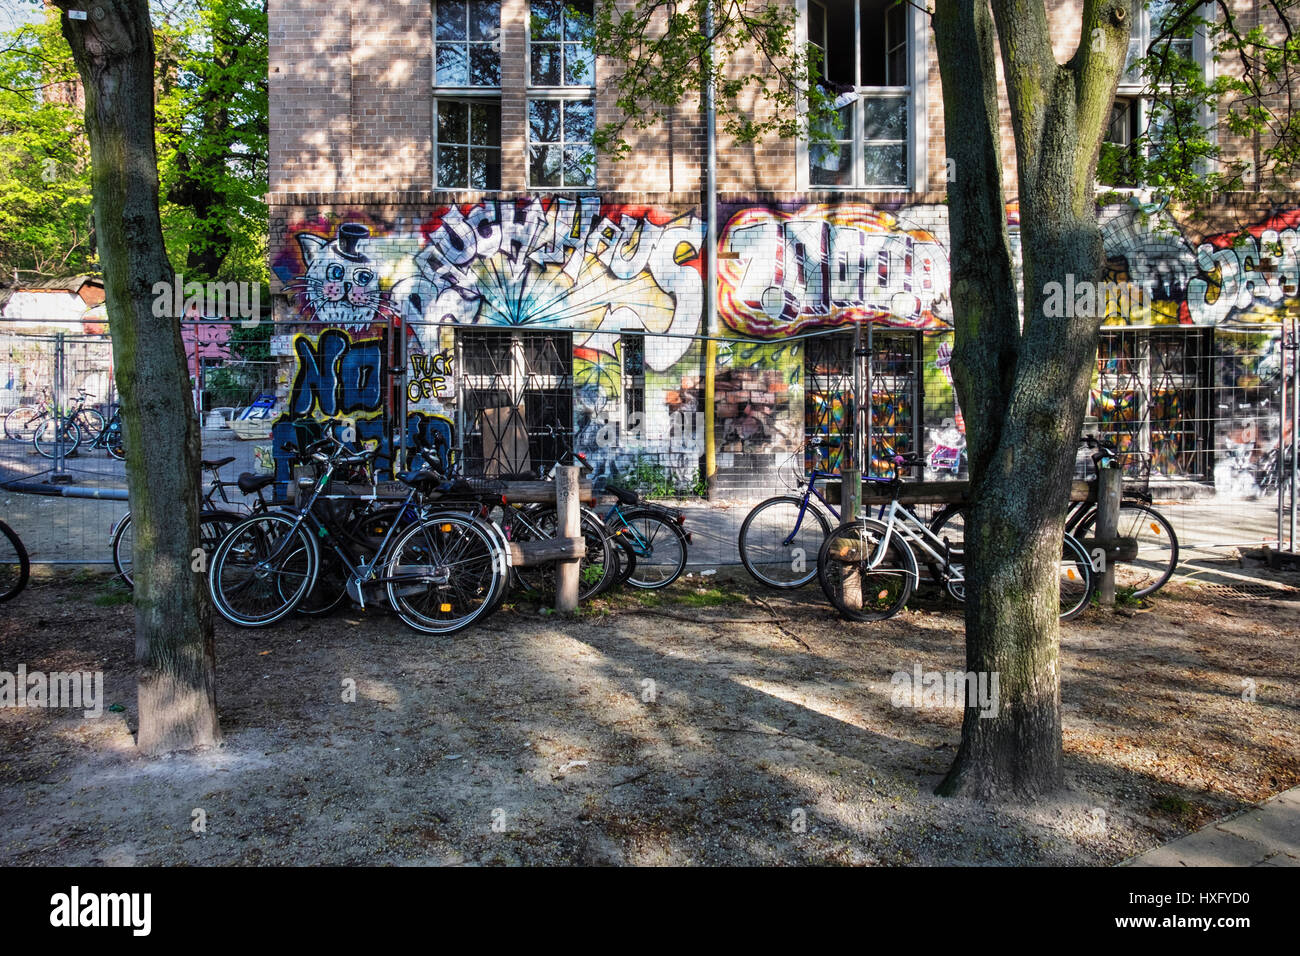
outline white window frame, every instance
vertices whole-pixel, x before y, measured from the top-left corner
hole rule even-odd
[[[556,44],[562,48],[559,76],[562,85],[534,85],[531,72],[533,40],[531,34],[532,1],[528,1],[526,13],[525,34],[525,148],[524,159],[527,190],[532,191],[578,193],[595,191],[598,168],[598,157],[593,143],[587,143],[593,152],[592,184],[551,186],[535,185],[531,179],[531,158],[533,145],[531,123],[528,114],[531,101],[560,101],[562,110],[564,101],[583,100],[591,103],[594,133],[596,118],[596,90],[597,68],[596,59],[593,54],[590,82],[582,85],[567,85],[563,83],[565,75],[563,53],[564,41],[564,23],[560,23],[560,40],[536,41],[547,45]],[[596,5],[593,1],[593,17]]]
[[[479,100],[485,102],[494,102],[501,116],[503,104],[500,80],[496,86],[467,86],[459,85],[439,86],[437,80],[437,11],[439,0],[431,0],[430,9],[433,42],[431,52],[433,92],[431,106],[432,132],[433,142],[431,180],[434,190],[448,192],[500,193],[504,182],[503,174],[496,188],[481,188],[469,185],[467,165],[467,186],[440,186],[438,180],[438,109],[439,99],[463,103],[468,100]],[[504,3],[499,3],[498,33],[495,43],[500,56],[503,30]],[[498,138],[500,144],[497,148],[501,161],[501,167],[504,172],[504,141],[499,129]],[[484,43],[489,41],[471,41],[467,38],[464,44]],[[455,41],[459,46],[461,41]]]
[[[915,4],[909,4],[907,8],[907,86],[876,87],[856,85],[851,133],[853,143],[854,185],[844,186],[811,184],[810,143],[802,137],[796,147],[797,176],[796,185],[800,191],[855,191],[924,193],[928,186],[928,96],[929,42],[928,13]],[[902,93],[908,100],[908,135],[905,152],[907,165],[906,183],[899,185],[863,184],[865,144],[863,127],[865,119],[860,105],[864,96]],[[802,47],[809,43],[808,5],[820,0],[796,0],[797,15],[796,40]],[[855,46],[854,51],[855,79],[860,80],[862,32],[860,3],[854,1]],[[824,21],[829,32],[829,16]],[[799,108],[806,109],[806,103],[801,103]]]
[[[1143,81],[1130,79],[1127,68],[1121,75],[1115,97],[1133,100],[1136,116],[1135,124],[1140,136],[1145,132],[1149,123],[1150,97],[1142,95],[1148,85]],[[1202,28],[1196,28],[1192,38],[1192,56],[1201,68],[1203,78],[1207,83],[1213,78],[1214,70],[1209,40]],[[1139,59],[1145,56],[1152,37],[1150,13],[1144,0],[1134,0],[1140,7],[1140,15],[1129,43],[1138,42]],[[1212,142],[1217,142],[1216,107],[1207,102],[1201,106],[1200,125],[1207,130],[1207,138]],[[1213,19],[1213,6],[1205,3],[1198,9],[1198,14],[1205,19]],[[1097,188],[1110,191],[1144,190],[1146,186],[1128,187],[1113,187],[1097,184]],[[1216,164],[1211,161],[1201,160],[1199,172],[1205,175]]]

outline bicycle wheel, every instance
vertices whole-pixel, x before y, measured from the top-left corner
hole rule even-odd
[[[19,536],[5,523],[0,520],[0,602],[7,601],[17,596],[27,584],[30,572],[29,556]]]
[[[626,584],[636,567],[637,558],[635,549],[627,539],[625,535],[616,535],[613,539],[615,546],[614,551],[616,562],[615,584],[621,585]]]
[[[237,513],[213,511],[202,513],[199,518],[199,529],[200,545],[205,553],[205,567],[210,568],[216,549],[227,532],[242,520],[243,516]],[[118,574],[127,587],[133,589],[133,569],[134,525],[129,511],[116,527],[112,541],[113,562]]]
[[[110,456],[115,459],[121,461],[125,460],[124,436],[122,430],[119,425],[107,439],[107,449]]]
[[[7,439],[23,442],[31,442],[36,428],[44,419],[44,413],[41,408],[31,405],[25,405],[14,409],[5,416],[4,423],[4,433]]]
[[[1064,537],[1060,570],[1060,620],[1065,621],[1071,620],[1083,611],[1089,604],[1095,585],[1095,579],[1090,558],[1087,552],[1074,536],[1068,533]]]
[[[73,417],[85,438],[93,440],[100,434],[105,426],[104,416],[94,408],[82,408]]]
[[[581,531],[586,545],[584,555],[579,563],[579,600],[584,601],[604,590],[614,579],[616,573],[614,547],[603,524],[584,510],[582,514]],[[544,507],[513,517],[513,534],[518,541],[538,541],[556,537],[558,533],[558,517],[555,509]],[[512,568],[514,581],[525,590],[537,593],[555,593],[555,562],[547,562],[543,564]]]
[[[437,512],[403,533],[393,545],[387,567],[387,591],[390,604],[407,625],[421,632],[433,634],[451,634],[463,629],[491,613],[498,605],[497,597],[505,585],[504,558],[491,532],[479,521],[459,511]]]
[[[819,549],[817,567],[819,582],[828,599],[844,618],[857,621],[883,620],[895,615],[904,607],[911,594],[916,573],[915,557],[906,542],[896,534],[890,536],[888,549],[881,549],[888,527],[875,519],[859,519],[843,523],[827,536]]]
[[[1117,588],[1131,589],[1134,597],[1144,597],[1157,591],[1170,579],[1178,563],[1179,546],[1176,534],[1167,519],[1155,509],[1139,502],[1121,502],[1118,524],[1118,536],[1122,538],[1135,538],[1137,542],[1137,554],[1133,560],[1117,562],[1115,568],[1115,580]],[[1079,524],[1073,533],[1081,540],[1095,537],[1095,529],[1098,513],[1094,508]]]
[[[319,561],[317,545],[305,522],[299,522],[296,515],[278,512],[267,512],[249,518],[232,528],[217,547],[209,568],[209,591],[216,609],[227,620],[244,627],[268,626],[288,615],[304,600],[315,582]]]
[[[677,579],[685,569],[687,558],[687,541],[684,533],[672,518],[650,509],[634,509],[623,513],[622,517],[630,530],[619,537],[626,537],[636,553],[636,567],[626,580],[631,586],[642,589],[657,589],[665,587]]]
[[[739,555],[746,570],[759,582],[772,588],[793,589],[806,585],[817,576],[816,556],[830,528],[827,518],[818,508],[810,503],[805,509],[803,497],[789,495],[770,498],[757,505],[747,516],[741,526],[738,539]]]
[[[71,455],[81,443],[81,430],[74,420],[65,418],[60,420],[46,419],[40,423],[33,436],[33,442],[38,452],[46,458],[55,458],[56,446],[61,437],[64,456]]]

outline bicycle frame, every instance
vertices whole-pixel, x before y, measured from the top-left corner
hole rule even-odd
[[[839,477],[834,473],[814,469],[810,474],[806,487],[803,493],[800,510],[791,533],[782,541],[782,547],[787,547],[791,544],[798,533],[808,509],[810,497],[815,497],[830,513],[836,521],[840,521],[840,513],[822,494],[816,487],[817,478],[828,478]]]

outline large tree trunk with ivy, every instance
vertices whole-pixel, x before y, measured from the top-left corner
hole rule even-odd
[[[942,81],[948,156],[955,161],[955,181],[949,185],[953,307],[955,324],[954,381],[966,422],[972,504],[965,531],[967,668],[1001,674],[998,715],[984,718],[977,706],[966,707],[959,753],[938,792],[977,797],[1031,796],[1060,786],[1062,769],[1058,604],[1059,573],[1065,510],[1100,322],[1096,316],[1048,317],[1044,308],[1050,284],[1098,280],[1104,259],[1094,202],[1094,169],[1128,41],[1127,0],[1086,0],[1079,48],[1068,64],[1055,61],[1043,0],[938,0],[933,20]],[[994,59],[1000,47],[1017,149],[1025,317],[1022,328],[1007,231],[1000,158],[998,86]]]
[[[127,450],[127,466],[134,537],[134,567],[140,751],[153,754],[214,744],[219,738],[215,697],[215,662],[211,617],[202,570],[193,566],[191,554],[197,543],[199,435],[177,317],[153,315],[154,285],[174,280],[164,247],[159,214],[154,129],[154,45],[147,0],[95,0],[85,20],[70,20],[67,10],[87,5],[59,0],[63,28],[86,91],[85,121],[91,148],[94,208]]]

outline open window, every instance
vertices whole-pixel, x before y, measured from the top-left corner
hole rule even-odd
[[[917,161],[924,162],[917,140],[923,132],[917,77],[923,73],[915,61],[923,54],[924,32],[916,7],[896,0],[807,0],[807,44],[821,53],[822,84],[837,104],[841,128],[824,130],[832,137],[832,142],[810,144],[807,153],[808,187],[912,190]]]

